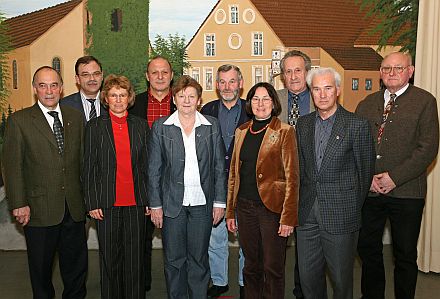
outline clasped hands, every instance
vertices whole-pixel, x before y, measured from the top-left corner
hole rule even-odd
[[[158,228],[162,228],[163,226],[163,210],[162,208],[158,208],[156,209],[150,209],[151,220],[156,227]],[[218,207],[214,207],[213,210],[213,225],[215,225],[220,222],[224,215],[226,209]]]
[[[388,172],[382,172],[384,173],[380,173],[373,176],[372,185],[371,183],[370,191],[373,192],[383,194],[387,194],[393,190],[396,186],[396,185],[389,175]]]

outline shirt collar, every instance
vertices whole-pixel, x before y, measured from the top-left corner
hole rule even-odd
[[[396,98],[403,94],[408,88],[409,87],[409,83],[408,82],[405,86],[396,92],[395,91],[396,97]],[[390,98],[390,94],[391,94],[389,90],[387,88],[384,93],[384,99],[388,99]]]
[[[88,100],[86,99],[94,99],[98,101],[99,103],[100,96],[100,92],[99,90],[95,98],[87,97],[80,89],[80,94],[81,98],[83,101],[84,102]]]
[[[226,106],[223,101],[224,100],[219,99],[220,104],[220,108],[222,109],[229,110],[236,109],[241,108],[241,100],[239,97],[238,99],[234,105],[235,106],[233,106],[229,109]]]
[[[178,115],[178,111],[175,111],[174,113],[169,116],[167,120],[162,124],[166,125],[174,125],[180,128],[182,128]],[[202,114],[197,111],[196,111],[194,128],[195,128],[202,125],[212,125]]]
[[[50,111],[55,111],[59,113],[57,114],[61,114],[61,110],[59,104],[57,104],[56,108],[52,110],[50,110],[47,108],[38,100],[37,102],[40,108],[45,115]]]

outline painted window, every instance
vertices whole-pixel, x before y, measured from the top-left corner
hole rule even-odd
[[[252,51],[253,56],[259,56],[263,55],[263,33],[261,32],[253,32],[252,35],[252,43],[253,53]]]
[[[60,75],[61,73],[61,63],[60,58],[56,57],[55,56],[52,60],[52,66]]]
[[[254,66],[256,65],[252,66],[253,74],[253,84],[260,83],[258,82],[263,82],[263,66],[259,65],[257,66]]]
[[[191,77],[199,83],[200,83],[200,68],[193,68],[192,70]]]
[[[372,90],[372,79],[365,79],[365,90]]]
[[[205,90],[208,91],[212,91],[213,89],[213,68],[205,68]]]
[[[1,64],[0,67],[0,91],[3,91],[3,68]]]
[[[114,9],[111,14],[111,31],[116,32],[120,32],[122,29],[122,10],[120,9]]]
[[[239,24],[239,12],[238,5],[231,5],[229,6],[230,16],[230,24]]]
[[[213,33],[209,33],[205,34],[205,56],[215,56],[216,52],[215,51],[215,34]]]
[[[355,91],[359,90],[359,78],[352,78],[352,90],[356,90]]]
[[[13,60],[12,65],[13,81],[13,89],[18,89],[18,71],[17,64],[16,60]]]

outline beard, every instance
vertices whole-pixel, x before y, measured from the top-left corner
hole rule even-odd
[[[235,100],[239,98],[238,97],[239,90],[233,90],[231,96],[231,93],[226,94],[222,92],[221,94],[220,92],[220,95],[223,101],[230,102]]]

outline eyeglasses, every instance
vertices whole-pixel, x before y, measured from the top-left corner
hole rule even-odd
[[[386,66],[384,67],[380,67],[380,71],[385,74],[388,74],[392,72],[390,71],[393,71],[398,74],[402,73],[405,69],[409,67],[410,66],[404,66],[406,67],[400,66],[396,66],[392,67],[390,66]]]
[[[109,94],[108,97],[114,99],[119,99],[117,98],[124,99],[128,98],[128,93],[123,93],[125,94]]]
[[[82,78],[87,79],[92,77],[97,78],[102,76],[102,72],[98,71],[91,73],[81,73],[79,76]]]
[[[259,103],[261,101],[265,104],[270,102],[273,100],[269,97],[267,97],[261,98],[254,97],[251,99],[252,103]]]

